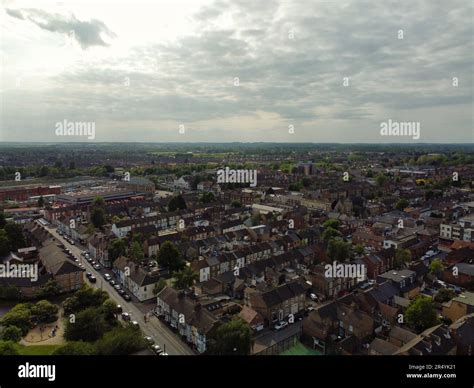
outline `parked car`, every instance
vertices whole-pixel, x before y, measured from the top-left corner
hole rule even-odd
[[[115,284],[113,287],[117,290],[121,289],[121,286],[119,284]]]
[[[131,301],[131,297],[127,294],[126,293],[122,295],[123,299],[127,301]]]
[[[110,280],[109,283],[113,286],[117,285],[115,284],[117,283],[113,280]]]
[[[284,321],[282,321],[278,322],[275,326],[275,328],[277,331],[282,329],[286,327],[287,325],[288,327],[288,322]]]
[[[93,276],[91,272],[86,272],[86,277],[89,278],[92,276]]]
[[[96,264],[92,267],[94,267],[94,269],[98,270],[102,269],[102,266],[100,264]]]
[[[97,280],[95,276],[93,275],[89,277],[89,281],[92,283],[96,283]]]
[[[136,321],[131,321],[131,325],[136,328],[138,329],[139,327],[139,323]]]
[[[123,310],[121,305],[119,304],[117,304],[117,311],[118,313],[122,313]]]
[[[163,353],[163,351],[159,345],[156,344],[151,346],[152,351],[156,354],[159,355],[162,353]]]
[[[130,321],[131,319],[131,317],[129,313],[123,312],[121,315],[122,319],[125,321]]]
[[[147,336],[142,337],[144,338],[145,342],[146,342],[151,345],[152,344],[154,344],[154,342],[152,338],[153,337]]]
[[[108,281],[110,281],[112,278],[110,274],[106,273],[105,275],[104,273],[104,278]]]
[[[126,293],[125,290],[121,289],[120,289],[116,291],[120,294],[118,295],[124,295]]]

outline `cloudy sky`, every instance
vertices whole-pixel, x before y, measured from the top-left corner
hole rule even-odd
[[[63,1],[4,1],[0,9],[1,29],[0,41],[1,73],[0,141],[184,141],[215,142],[240,141],[314,142],[474,142],[473,103],[473,4],[472,0],[356,1],[281,0],[277,1],[240,0],[166,1],[159,0],[125,2],[99,0]],[[408,136],[380,136],[381,123],[389,121],[419,123],[421,132],[418,141]],[[94,123],[95,139],[89,140],[83,136],[57,136],[55,130],[65,119],[67,123]]]

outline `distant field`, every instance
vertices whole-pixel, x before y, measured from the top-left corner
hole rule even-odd
[[[309,348],[305,346],[300,342],[297,342],[297,344],[291,348],[281,353],[280,355],[287,356],[295,356],[302,355],[300,356],[309,355],[321,355],[321,353],[315,350]]]
[[[26,346],[18,344],[15,344],[15,347],[18,351],[20,355],[32,356],[33,355],[51,355],[54,351],[56,349],[62,345],[36,345]]]

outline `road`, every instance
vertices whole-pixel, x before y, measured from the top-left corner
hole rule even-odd
[[[97,279],[97,283],[90,283],[87,279],[86,282],[92,286],[107,291],[111,299],[122,306],[123,312],[127,312],[131,315],[131,319],[138,322],[143,333],[147,336],[152,337],[155,343],[161,346],[164,351],[170,355],[196,355],[190,348],[155,316],[152,314],[147,314],[147,322],[144,321],[144,313],[139,310],[132,302],[125,301],[109,283],[104,279],[102,274],[93,268],[90,263],[81,256],[82,247],[68,243],[63,237],[58,234],[54,227],[49,226],[45,228],[51,235],[70,249],[73,255],[80,260],[87,272],[92,272]]]

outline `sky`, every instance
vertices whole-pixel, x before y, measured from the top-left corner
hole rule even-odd
[[[1,33],[0,38],[0,141],[91,142],[226,142],[233,141],[377,143],[473,143],[474,4],[471,0],[355,1],[284,0],[122,1],[91,0],[63,1],[3,1],[0,8]],[[93,136],[85,136],[79,129],[86,125],[93,130]],[[388,123],[394,131],[381,133],[381,127]],[[411,131],[419,127],[418,137]]]

